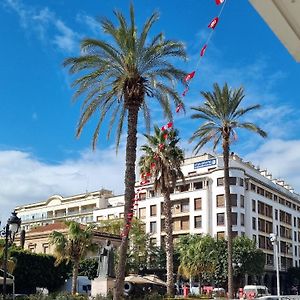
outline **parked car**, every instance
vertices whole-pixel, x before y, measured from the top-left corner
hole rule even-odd
[[[263,300],[295,300],[300,299],[300,296],[298,295],[283,295],[279,296],[273,295],[269,295],[271,296],[263,296],[256,299]]]
[[[248,299],[259,298],[263,296],[269,296],[270,294],[267,287],[266,286],[258,285],[246,285],[243,290],[244,294],[244,299]]]

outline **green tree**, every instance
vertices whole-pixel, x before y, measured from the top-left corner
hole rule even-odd
[[[77,290],[77,282],[79,266],[80,261],[85,258],[89,251],[93,252],[97,250],[96,244],[93,243],[93,232],[94,226],[83,226],[76,222],[72,221],[65,222],[68,227],[68,231],[66,235],[60,232],[54,231],[50,234],[49,238],[49,242],[54,245],[54,255],[56,258],[56,264],[58,264],[65,260],[68,262],[72,262],[72,294],[76,294]]]
[[[88,277],[88,279],[92,280],[97,277],[98,263],[98,258],[86,258],[82,260],[79,265],[79,275]]]
[[[173,276],[174,264],[173,260],[174,252],[173,238],[172,217],[171,201],[170,196],[176,185],[176,181],[180,178],[184,180],[183,174],[181,170],[181,165],[184,160],[184,154],[178,145],[179,140],[178,135],[178,131],[173,129],[169,131],[160,130],[156,125],[154,128],[154,136],[146,134],[145,135],[148,144],[142,146],[141,149],[144,153],[141,157],[139,163],[141,174],[150,174],[154,183],[154,190],[162,193],[164,199],[163,206],[163,214],[165,217],[165,229],[166,235],[165,239],[167,278],[167,293],[170,295],[174,295],[174,280]]]
[[[251,122],[240,122],[239,119],[247,113],[260,107],[260,105],[255,105],[245,108],[240,108],[240,105],[245,96],[243,88],[230,89],[226,83],[222,88],[215,82],[213,92],[201,92],[201,93],[205,100],[204,104],[200,106],[191,108],[197,112],[191,116],[194,119],[200,119],[205,121],[194,133],[191,138],[191,141],[197,140],[197,143],[194,149],[197,154],[203,146],[209,142],[213,142],[213,149],[215,150],[220,143],[222,143],[224,170],[224,179],[226,211],[228,258],[228,288],[229,298],[233,298],[233,272],[232,261],[232,231],[231,212],[229,176],[229,158],[231,138],[235,138],[237,128],[243,128],[259,134],[260,136],[265,137],[267,136],[266,132],[261,129]]]
[[[215,241],[211,236],[207,235],[203,236],[199,235],[188,235],[180,238],[180,239],[177,245],[177,249],[179,253],[179,257],[180,263],[178,272],[186,278],[197,278],[201,279],[214,274],[217,258],[216,254]]]
[[[129,23],[121,12],[115,11],[118,25],[105,18],[100,22],[103,32],[108,35],[105,40],[85,39],[81,42],[81,56],[66,59],[64,65],[70,67],[70,73],[83,75],[72,83],[77,90],[74,98],[83,97],[82,110],[77,129],[77,137],[81,134],[82,130],[90,118],[95,115],[98,119],[93,138],[93,148],[96,145],[101,125],[105,118],[111,117],[108,128],[108,138],[117,120],[116,143],[118,149],[121,134],[127,118],[127,132],[126,151],[125,186],[124,227],[127,222],[131,202],[135,195],[134,187],[135,183],[135,171],[137,139],[138,112],[142,110],[147,129],[150,129],[150,110],[146,100],[152,98],[157,99],[162,108],[165,115],[168,119],[172,118],[170,99],[177,105],[181,103],[180,97],[174,88],[174,82],[183,78],[185,74],[171,63],[176,58],[185,59],[186,55],[183,43],[165,39],[162,33],[150,37],[149,33],[153,25],[158,19],[158,13],[153,13],[143,26],[139,34],[137,29],[133,5],[131,5]],[[116,288],[114,292],[114,299],[120,299],[123,292],[123,285],[125,273],[126,256],[128,245],[128,239],[126,236],[122,241],[119,252],[119,260],[117,273]],[[109,38],[112,42],[108,43]]]

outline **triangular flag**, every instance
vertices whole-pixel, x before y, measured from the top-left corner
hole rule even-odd
[[[180,111],[183,107],[182,103],[178,104],[178,106],[176,108],[176,113],[179,113]]]
[[[223,3],[224,3],[225,0],[215,0],[216,4],[219,5]]]
[[[204,56],[207,46],[208,45],[204,45],[201,50],[200,55],[201,57]]]
[[[216,17],[209,23],[208,28],[215,29],[216,26],[219,20],[219,19],[220,18]]]
[[[187,82],[192,79],[195,75],[195,71],[192,72],[186,75],[185,79],[184,77],[184,82]]]

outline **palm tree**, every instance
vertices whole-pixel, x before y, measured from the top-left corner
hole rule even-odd
[[[81,43],[81,56],[66,59],[64,65],[70,67],[70,74],[79,74],[83,75],[74,81],[73,85],[77,90],[74,98],[83,97],[82,110],[77,129],[77,137],[81,134],[82,130],[90,118],[95,115],[98,119],[93,138],[93,149],[97,142],[101,125],[106,118],[110,117],[107,136],[109,138],[116,122],[118,121],[116,132],[116,146],[118,150],[122,131],[127,118],[127,134],[126,149],[124,226],[128,221],[128,214],[130,210],[130,204],[135,195],[134,187],[135,183],[135,171],[137,140],[138,113],[141,109],[148,131],[150,127],[150,112],[147,100],[153,98],[157,99],[163,110],[164,114],[168,119],[172,119],[170,99],[176,106],[182,103],[180,97],[174,88],[175,80],[181,80],[185,76],[184,72],[176,68],[170,61],[174,61],[174,58],[185,59],[186,55],[184,45],[180,42],[164,39],[162,32],[150,38],[149,33],[153,25],[158,19],[158,13],[153,13],[143,26],[139,35],[135,22],[134,8],[131,4],[130,11],[130,18],[129,23],[120,11],[114,11],[119,25],[115,26],[108,18],[99,22],[103,30],[108,36],[106,40],[84,39]],[[120,246],[119,255],[120,259],[118,264],[116,286],[114,293],[114,298],[119,300],[122,294],[125,273],[126,255],[128,245],[128,237],[124,237]]]
[[[203,146],[209,142],[213,143],[213,150],[222,142],[224,169],[224,180],[226,211],[227,234],[228,256],[228,288],[229,298],[232,298],[233,294],[233,278],[232,255],[232,232],[231,211],[229,177],[229,155],[231,140],[232,136],[235,140],[236,136],[235,128],[242,128],[247,129],[256,133],[263,137],[267,136],[266,132],[261,129],[251,122],[240,122],[239,119],[247,113],[253,110],[260,108],[260,105],[255,105],[245,108],[240,108],[240,105],[245,96],[243,88],[241,87],[237,89],[230,89],[226,83],[222,89],[215,82],[213,92],[201,92],[201,93],[205,100],[203,105],[191,108],[197,112],[191,116],[194,119],[200,119],[205,121],[193,134],[190,140],[192,141],[197,140],[197,143],[194,149],[197,154]]]
[[[175,188],[177,179],[180,178],[184,179],[183,173],[181,171],[181,165],[184,160],[184,154],[177,144],[179,142],[178,131],[173,129],[168,132],[160,130],[157,126],[154,126],[154,136],[145,134],[148,144],[141,147],[141,149],[144,153],[139,162],[140,170],[140,174],[151,174],[154,184],[154,190],[162,193],[164,199],[163,206],[163,213],[165,217],[165,229],[166,235],[165,242],[167,261],[167,294],[174,296],[173,264],[173,259],[174,251],[173,240],[172,215],[170,195]]]
[[[74,221],[68,221],[64,223],[68,226],[68,232],[66,235],[60,232],[54,231],[50,234],[49,238],[49,242],[54,245],[54,254],[56,258],[56,265],[63,261],[72,262],[73,266],[72,273],[72,294],[76,294],[77,290],[77,281],[79,265],[80,261],[85,258],[89,251],[95,252],[98,246],[92,242],[93,238],[93,230],[94,226],[89,225],[84,227],[78,223]]]

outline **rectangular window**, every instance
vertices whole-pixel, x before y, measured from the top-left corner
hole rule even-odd
[[[219,226],[223,226],[225,224],[224,213],[218,213],[217,216],[217,225]]]
[[[256,230],[256,218],[254,217],[252,217],[252,226],[253,230]]]
[[[251,186],[250,186],[252,191],[256,191],[256,186],[252,183],[251,182]]]
[[[184,230],[189,230],[189,219],[188,217],[186,218],[182,218],[181,223],[181,229]]]
[[[278,220],[278,211],[279,210],[275,209],[275,220]]]
[[[240,195],[240,207],[244,208],[244,196],[242,195]]]
[[[243,178],[239,178],[239,185],[243,187],[244,185],[244,179]]]
[[[245,218],[245,216],[242,212],[240,216],[241,216],[241,226],[244,226]]]
[[[229,177],[229,184],[232,185],[236,185],[237,179],[236,177]]]
[[[189,212],[189,203],[187,202],[183,203],[181,205],[181,212],[185,213],[188,212]]]
[[[185,185],[181,185],[177,186],[178,191],[183,192],[189,191],[190,185],[188,184],[183,184]]]
[[[265,237],[260,235],[259,234],[259,239],[258,237],[259,243],[259,248],[263,249],[267,248],[266,247]]]
[[[146,198],[146,193],[139,193],[139,199],[141,200],[145,200]]]
[[[217,195],[216,197],[217,203],[217,207],[225,207],[225,202],[224,195]]]
[[[224,239],[225,237],[225,232],[223,231],[219,231],[221,232],[217,232],[217,239]]]
[[[198,181],[200,182],[194,182],[194,190],[204,189],[203,188],[203,181]]]
[[[224,177],[220,177],[222,178],[217,178],[217,186],[223,186],[224,184]]]
[[[266,254],[266,265],[273,266],[274,262],[274,256],[271,254]]]
[[[139,208],[139,218],[142,219],[146,218],[146,208]]]
[[[252,211],[255,212],[256,212],[256,202],[253,198],[252,200]]]
[[[156,216],[157,214],[157,206],[155,205],[151,205],[150,208],[150,216]]]
[[[124,218],[124,213],[119,213],[119,218]]]
[[[157,226],[155,220],[154,222],[150,222],[150,233],[156,233],[157,231]]]
[[[237,194],[230,194],[230,199],[232,208],[233,207],[237,207]]]
[[[265,191],[265,197],[271,199],[272,201],[272,193],[268,191]]]
[[[108,214],[108,219],[110,220],[115,218],[115,215],[113,214]]]
[[[201,210],[202,208],[202,198],[195,198],[194,201],[194,209],[197,210]]]
[[[237,225],[237,213],[236,212],[232,212],[231,216],[233,217],[231,217],[232,223],[233,227],[235,225]]]
[[[276,202],[278,202],[278,196],[277,195],[273,195],[273,200]]]
[[[202,228],[202,216],[195,216],[194,218],[195,228]]]

